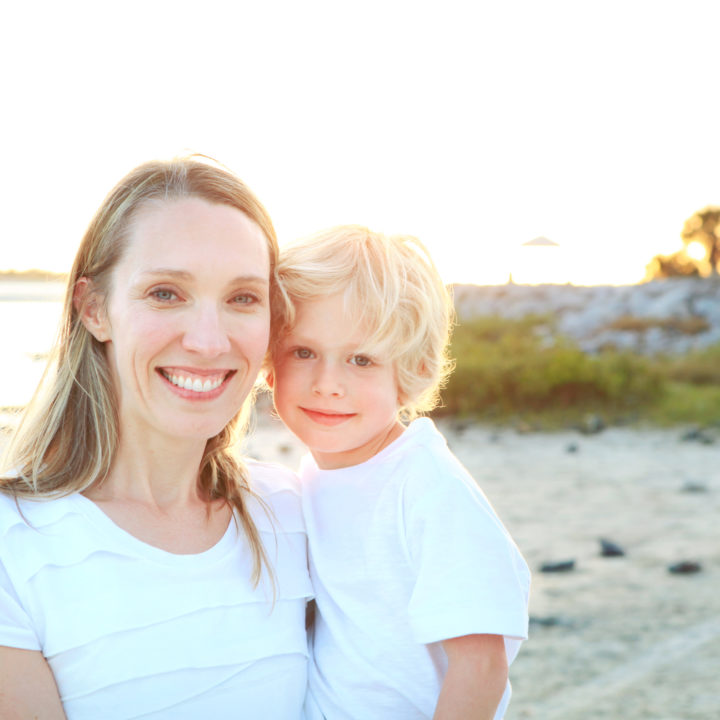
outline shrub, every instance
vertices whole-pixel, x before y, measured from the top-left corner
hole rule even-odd
[[[457,326],[454,336],[451,351],[456,361],[456,369],[443,393],[444,406],[440,412],[468,415],[481,415],[565,409],[606,409],[621,411],[650,403],[662,389],[663,379],[647,358],[627,353],[606,353],[594,356],[587,355],[569,342],[555,335],[550,320],[542,317],[529,317],[513,320],[496,317],[482,317]]]
[[[629,315],[625,315],[617,318],[607,325],[605,329],[636,332],[645,332],[651,329],[656,328],[682,335],[696,335],[710,329],[710,323],[702,316],[657,318],[653,317],[640,317]]]

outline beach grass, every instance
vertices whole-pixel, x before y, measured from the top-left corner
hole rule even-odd
[[[607,424],[649,423],[658,425],[687,424],[710,425],[720,421],[720,346],[678,356],[652,356],[610,350],[595,354],[584,353],[571,341],[555,333],[551,319],[540,316],[529,316],[517,320],[495,317],[478,317],[455,328],[451,352],[457,366],[443,393],[443,406],[436,414],[473,418],[503,424],[524,423],[538,429],[570,427],[587,422],[588,415],[599,415]]]

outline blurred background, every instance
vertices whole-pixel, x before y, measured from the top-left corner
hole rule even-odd
[[[190,150],[212,155],[242,176],[269,208],[282,243],[336,223],[359,223],[381,231],[414,234],[426,243],[446,281],[453,285],[458,318],[452,350],[457,365],[436,415],[455,450],[496,506],[535,572],[530,639],[513,668],[515,694],[508,719],[718,718],[717,674],[720,478],[720,173],[718,63],[719,4],[713,0],[609,0],[599,5],[562,0],[489,2],[372,0],[359,4],[314,0],[303,3],[161,0],[96,3],[70,1],[15,3],[3,9],[3,172],[0,177],[0,326],[5,340],[0,358],[0,445],[40,378],[56,329],[66,273],[85,227],[106,193],[125,172],[146,159]],[[265,397],[247,448],[254,455],[295,465],[302,450],[270,414]],[[598,539],[608,535],[624,552],[612,560],[603,555]]]

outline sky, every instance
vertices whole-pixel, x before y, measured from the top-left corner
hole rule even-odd
[[[607,0],[601,4],[572,1],[437,2],[394,0],[275,2],[156,0],[113,2],[17,2],[4,12],[0,60],[4,69],[0,130],[4,139],[0,224],[0,268],[67,271],[86,225],[107,192],[129,169],[146,160],[192,150],[211,155],[233,169],[252,187],[270,211],[282,243],[337,223],[359,223],[381,231],[415,234],[427,244],[447,282],[503,283],[511,272],[516,282],[631,283],[640,281],[653,254],[678,250],[684,219],[708,204],[720,204],[720,35],[720,4],[714,0]],[[538,235],[552,239],[559,247],[522,247]]]

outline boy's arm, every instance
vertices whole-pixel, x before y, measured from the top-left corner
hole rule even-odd
[[[492,720],[505,690],[508,676],[508,666],[503,637],[499,635],[475,634],[448,639],[441,643],[448,657],[448,670],[443,683],[433,720]]]

